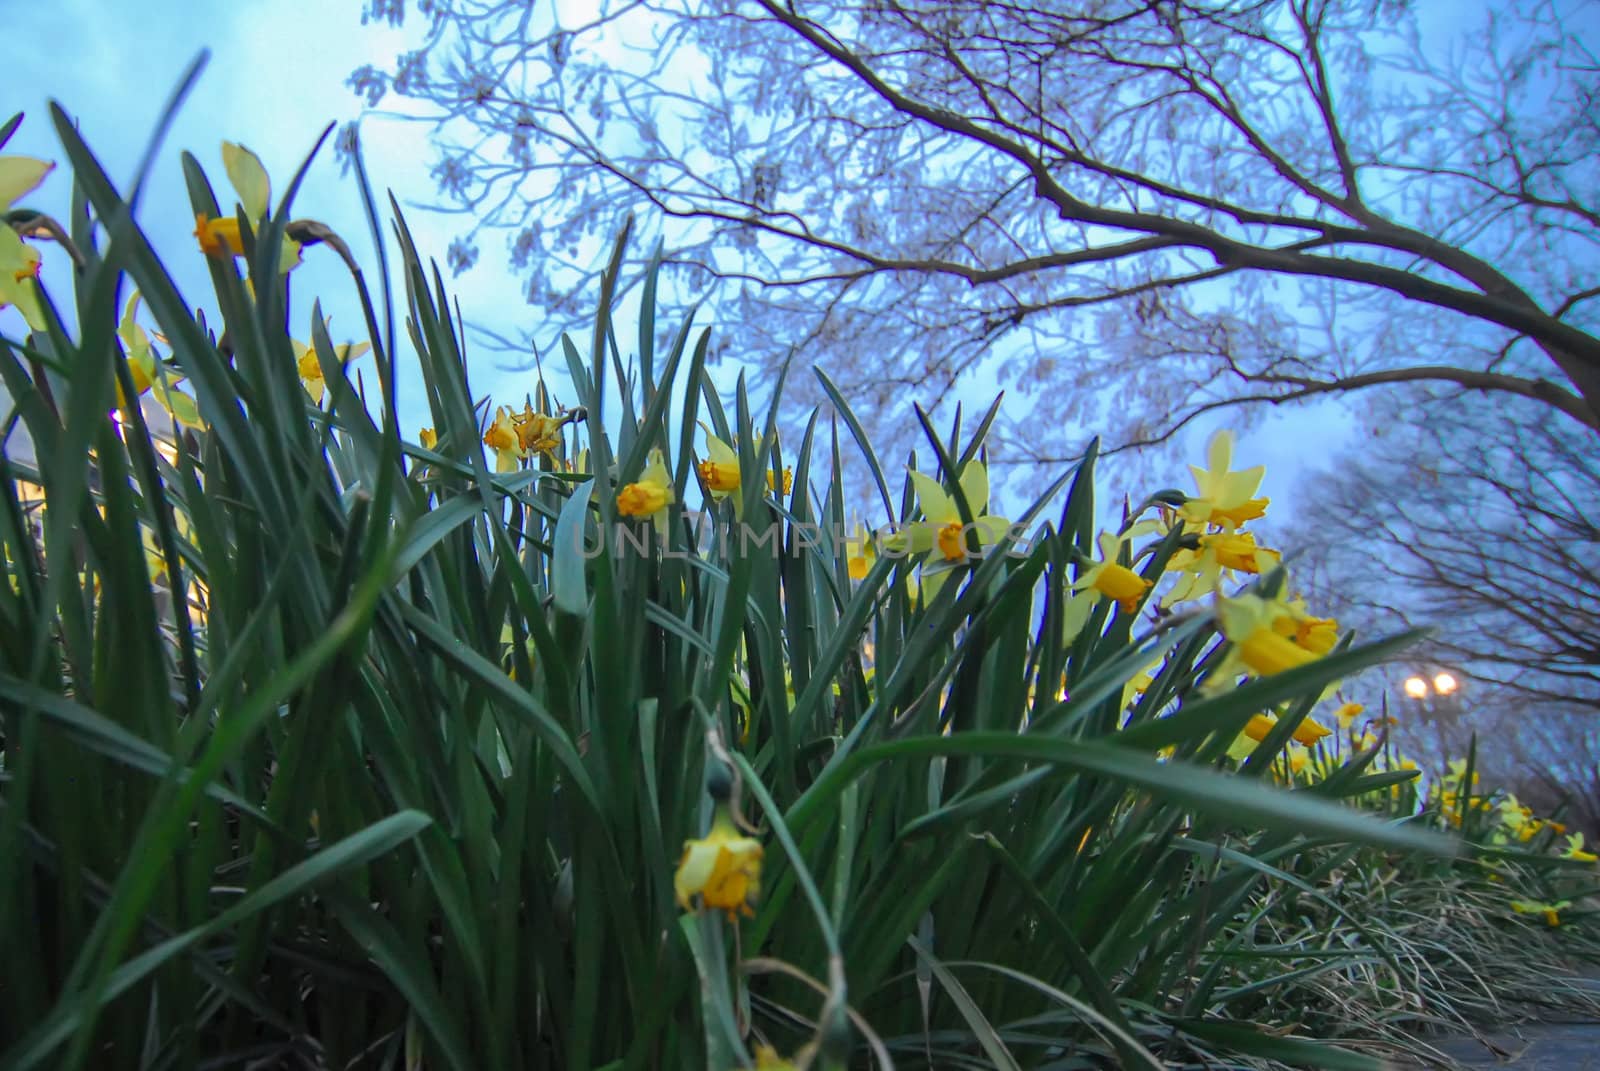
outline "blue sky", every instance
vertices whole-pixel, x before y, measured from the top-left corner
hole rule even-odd
[[[134,5],[78,0],[13,7],[6,19],[12,39],[34,44],[11,51],[5,114],[22,109],[28,116],[6,150],[64,162],[45,104],[55,98],[77,119],[86,139],[118,184],[128,184],[159,113],[185,66],[202,48],[211,49],[210,61],[163,145],[140,221],[190,300],[204,307],[211,293],[205,267],[192,237],[193,221],[179,165],[180,150],[194,152],[224,199],[228,196],[218,149],[223,138],[243,143],[260,155],[280,192],[325,125],[357,117],[361,103],[343,84],[350,71],[367,62],[387,68],[419,30],[360,23],[360,0],[230,0],[224,3],[180,0]],[[452,236],[462,230],[459,218],[424,211],[434,192],[427,170],[432,157],[423,124],[368,120],[361,127],[368,168],[376,185],[396,191],[421,249],[441,259]],[[1242,442],[1235,464],[1269,463],[1265,491],[1285,506],[1315,478],[1308,472],[1349,440],[1355,429],[1328,406],[1271,416]],[[497,241],[488,240],[479,263],[451,286],[468,320],[513,337],[533,315]],[[296,202],[294,216],[323,220],[341,232],[365,266],[374,260],[354,180],[340,175],[330,142],[320,153]],[[335,342],[357,334],[361,322],[348,277],[331,250],[312,249],[295,275],[294,333],[305,340],[313,295],[332,315]],[[531,375],[506,371],[507,355],[469,346],[474,391],[508,401],[531,387]],[[402,348],[401,425],[411,435],[428,417]],[[64,166],[26,204],[64,217],[70,188]],[[68,265],[60,251],[44,244],[45,278],[60,304],[66,304]],[[1200,462],[1212,422],[1186,436],[1183,455]],[[21,327],[14,310],[0,311],[0,326],[13,334]],[[1187,473],[1176,465],[1164,483],[1188,487]]]
[[[192,236],[194,222],[182,176],[180,152],[195,154],[225,202],[232,199],[220,159],[220,140],[237,140],[259,154],[273,179],[277,198],[328,122],[356,118],[361,103],[343,84],[350,71],[363,62],[385,63],[404,46],[404,34],[379,25],[361,25],[359,2],[321,3],[316,0],[241,0],[112,5],[92,0],[65,0],[16,8],[5,17],[11,40],[32,42],[34,47],[8,50],[8,91],[0,120],[21,109],[27,117],[4,151],[55,160],[59,168],[24,204],[66,217],[71,181],[47,106],[54,99],[76,118],[85,139],[117,184],[126,190],[164,103],[186,66],[204,48],[211,58],[165,141],[138,219],[187,297],[203,308],[211,303],[207,268]],[[431,195],[425,130],[416,124],[370,122],[363,131],[368,169],[379,192],[390,186],[403,204],[420,203]],[[343,235],[370,274],[375,259],[354,178],[340,175],[329,138],[308,175],[292,214],[325,221]],[[308,250],[294,277],[294,333],[307,339],[312,297],[321,298],[337,342],[360,331],[360,314],[348,275],[335,254],[325,248]],[[489,320],[522,306],[518,282],[505,271],[480,271],[456,292],[467,317]],[[458,221],[418,209],[407,212],[419,246],[441,257]],[[46,260],[42,276],[59,307],[71,304],[66,255],[48,243],[37,243]],[[427,415],[419,390],[402,396],[402,420],[413,435]],[[509,380],[486,354],[474,379],[480,393]],[[16,310],[0,311],[0,327],[15,337],[23,328]]]

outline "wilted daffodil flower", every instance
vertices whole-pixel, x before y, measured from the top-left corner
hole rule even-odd
[[[1214,525],[1230,530],[1236,529],[1248,521],[1263,516],[1269,503],[1269,499],[1253,497],[1264,477],[1264,467],[1259,466],[1237,471],[1231,471],[1234,436],[1230,431],[1223,430],[1216,433],[1209,442],[1207,453],[1208,469],[1190,466],[1197,488],[1197,496],[1188,500],[1179,510],[1186,522],[1197,526]]]
[[[221,146],[225,171],[253,228],[258,228],[270,209],[270,181],[258,157],[248,149],[235,143],[224,141]],[[245,251],[237,213],[216,218],[197,213],[194,233],[201,250],[208,256],[219,259],[244,255]],[[278,267],[279,274],[286,273],[300,263],[300,243],[284,235]]]
[[[736,828],[727,805],[718,804],[710,832],[703,838],[685,842],[682,858],[673,879],[677,902],[685,909],[702,908],[725,911],[731,920],[742,914],[753,917],[755,904],[759,897],[763,850],[759,841],[743,834]]]
[[[931,603],[953,570],[966,563],[972,555],[966,538],[969,531],[976,533],[980,549],[999,543],[1010,532],[1011,522],[1003,517],[985,514],[990,492],[986,467],[980,462],[972,459],[963,467],[958,482],[973,518],[970,527],[963,524],[955,499],[940,482],[922,473],[908,471],[924,520],[886,538],[884,545],[897,554],[931,552],[930,558],[918,569],[923,601]]]
[[[41,263],[39,253],[21,239],[12,227],[0,221],[0,310],[9,305],[17,308],[31,329],[41,332],[46,326],[35,292],[33,280],[37,277]],[[52,162],[19,155],[0,155],[0,215],[8,212],[15,201],[37,188],[55,166]]]
[[[561,428],[578,416],[576,412],[553,415],[536,412],[530,403],[525,403],[524,411],[513,413],[511,419],[523,457],[532,457],[542,454],[554,456],[562,447],[563,442]]]
[[[664,545],[668,537],[667,509],[675,500],[674,488],[661,451],[656,449],[651,451],[646,465],[638,480],[623,487],[616,497],[617,513],[627,517],[647,518],[652,520]]]

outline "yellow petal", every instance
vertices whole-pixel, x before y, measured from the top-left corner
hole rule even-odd
[[[248,149],[233,142],[222,141],[222,158],[226,172],[231,183],[252,222],[259,221],[267,214],[270,198],[270,183],[266,172],[258,157]]]
[[[55,163],[32,157],[17,155],[0,156],[0,211],[6,211],[19,199],[38,187],[51,170],[55,167]]]

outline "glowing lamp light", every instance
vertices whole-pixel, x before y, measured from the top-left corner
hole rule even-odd
[[[1413,699],[1420,700],[1427,696],[1429,686],[1427,681],[1417,675],[1407,679],[1404,683],[1404,688],[1406,695]],[[1453,689],[1454,682],[1452,677],[1451,684]]]
[[[1449,695],[1455,692],[1458,686],[1456,678],[1449,673],[1441,672],[1433,678],[1433,689],[1440,695]]]

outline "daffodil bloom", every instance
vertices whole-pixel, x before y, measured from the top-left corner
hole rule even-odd
[[[1186,521],[1197,526],[1214,525],[1232,530],[1264,515],[1269,499],[1253,497],[1265,475],[1263,465],[1237,471],[1231,471],[1234,437],[1230,431],[1223,430],[1216,433],[1209,442],[1207,452],[1208,469],[1190,467],[1195,480],[1198,493],[1181,507],[1180,512]]]
[[[1125,543],[1155,528],[1154,522],[1146,521],[1134,525],[1120,535],[1102,531],[1096,540],[1101,560],[1081,571],[1070,589],[1075,593],[1090,592],[1114,600],[1124,613],[1131,614],[1136,612],[1141,601],[1154,583],[1142,577],[1132,569],[1119,563],[1118,559]]]
[[[753,917],[755,904],[759,897],[763,848],[758,840],[741,834],[734,824],[726,805],[718,805],[710,832],[703,838],[685,842],[682,856],[673,880],[677,903],[685,909],[702,908],[725,911],[731,920],[742,914]]]
[[[796,1064],[792,1061],[781,1057],[773,1047],[764,1044],[756,1046],[755,1055],[755,1071],[796,1071]]]
[[[572,413],[555,416],[536,412],[529,403],[525,403],[522,413],[512,413],[512,422],[523,457],[532,457],[542,453],[553,456],[560,450],[563,443],[561,429],[576,416]]]
[[[1341,732],[1349,732],[1354,722],[1365,710],[1364,704],[1353,702],[1347,702],[1338,707],[1334,714]]]
[[[291,338],[291,344],[296,360],[298,374],[306,391],[315,405],[320,405],[325,392],[325,384],[321,364],[313,347]],[[336,359],[343,365],[361,356],[370,349],[370,342],[343,343],[334,347]]]
[[[845,543],[845,552],[847,571],[850,578],[858,581],[864,579],[878,555],[875,535],[867,530],[863,524],[857,522],[852,535]]]
[[[1576,862],[1593,863],[1600,859],[1595,853],[1584,850],[1584,834],[1578,833],[1567,836],[1568,847],[1561,854],[1560,858]]]
[[[435,450],[437,443],[437,435],[434,429],[430,427],[420,429],[418,438],[419,444],[425,448],[431,450]]]
[[[1231,646],[1225,657],[1208,679],[1204,687],[1213,691],[1231,686],[1239,674],[1270,676],[1305,665],[1321,657],[1332,645],[1336,631],[1324,646],[1323,625],[1337,629],[1332,619],[1312,619],[1280,597],[1268,599],[1249,592],[1235,597],[1217,599],[1217,615],[1221,631]],[[1298,626],[1302,620],[1318,622],[1315,628],[1302,632]],[[1338,686],[1330,684],[1324,695]]]
[[[1141,699],[1154,682],[1156,672],[1166,659],[1164,655],[1154,660],[1126,683],[1121,696],[1121,706],[1124,711],[1130,708],[1136,700]]]
[[[738,451],[730,444],[717,437],[702,423],[707,442],[707,458],[696,465],[696,470],[709,497],[716,503],[732,495],[736,517],[742,519],[742,481]],[[792,470],[786,467],[782,473],[782,495],[792,491],[793,478]],[[776,491],[778,483],[769,467],[765,475],[768,492]],[[766,441],[762,440],[755,452],[758,460],[766,455]]]
[[[1306,612],[1304,600],[1297,598],[1285,601],[1284,605],[1288,612],[1275,618],[1273,627],[1280,634],[1291,639],[1296,644],[1319,655],[1327,654],[1336,645],[1338,637],[1338,624],[1335,619],[1315,617]]]
[[[1198,536],[1199,549],[1176,551],[1169,563],[1169,567],[1184,574],[1162,600],[1163,607],[1198,598],[1216,591],[1226,571],[1256,574],[1276,567],[1282,559],[1276,551],[1256,546],[1253,534],[1238,532],[1217,532]]]
[[[1310,747],[1331,734],[1329,730],[1314,719],[1307,717],[1297,725],[1292,735],[1293,741]],[[1264,740],[1277,725],[1278,719],[1275,714],[1255,714],[1243,731],[1249,737],[1259,743]]]
[[[200,429],[204,427],[193,398],[172,388],[183,379],[175,373],[165,373],[165,385],[157,383],[162,376],[149,336],[136,318],[141,296],[136,290],[125,304],[123,316],[117,328],[117,335],[123,346],[136,398],[150,392],[175,421],[191,428]],[[125,412],[132,403],[124,394],[119,378],[116,384],[117,408]]]
[[[1553,902],[1544,902],[1520,900],[1514,900],[1509,903],[1513,910],[1519,914],[1536,914],[1541,915],[1548,926],[1555,927],[1560,925],[1559,912],[1571,906],[1570,901],[1564,900]]]
[[[1309,761],[1309,753],[1303,745],[1291,743],[1286,750],[1283,759],[1287,767],[1287,775],[1286,780],[1296,777],[1304,771]]]
[[[16,307],[33,331],[44,331],[46,324],[35,291],[35,281],[42,265],[39,252],[22,240],[12,227],[0,220],[0,310],[9,305]],[[26,156],[4,155],[0,157],[0,217],[8,212],[16,201],[39,186],[55,165],[50,162]]]
[[[482,437],[483,444],[493,450],[496,456],[496,471],[501,472],[517,471],[524,456],[512,417],[512,410],[502,406],[497,408],[495,418]]]
[[[1467,759],[1456,759],[1448,761],[1447,766],[1449,773],[1449,778],[1457,783],[1459,788],[1460,783],[1466,779]],[[1475,768],[1471,776],[1471,783],[1474,788],[1480,784],[1480,775]]]
[[[224,141],[222,145],[222,156],[227,175],[252,226],[258,230],[270,209],[270,182],[263,166],[253,152],[238,144]],[[213,218],[197,212],[194,235],[202,252],[215,259],[243,256],[246,251],[237,214]],[[278,267],[279,274],[285,274],[300,263],[300,243],[283,235]]]
[[[931,603],[953,570],[966,563],[972,555],[967,538],[968,531],[975,532],[980,549],[999,543],[1010,530],[1010,521],[1002,517],[984,514],[991,493],[986,468],[980,461],[971,460],[962,469],[957,482],[973,517],[970,529],[964,525],[954,498],[940,482],[922,473],[908,470],[924,520],[888,537],[884,543],[898,554],[934,552],[932,558],[919,568],[917,579],[924,602]]]
[[[663,542],[668,538],[667,517],[668,507],[675,502],[674,488],[661,451],[657,449],[651,451],[647,464],[638,481],[625,485],[616,497],[617,510],[622,516],[652,519]]]

